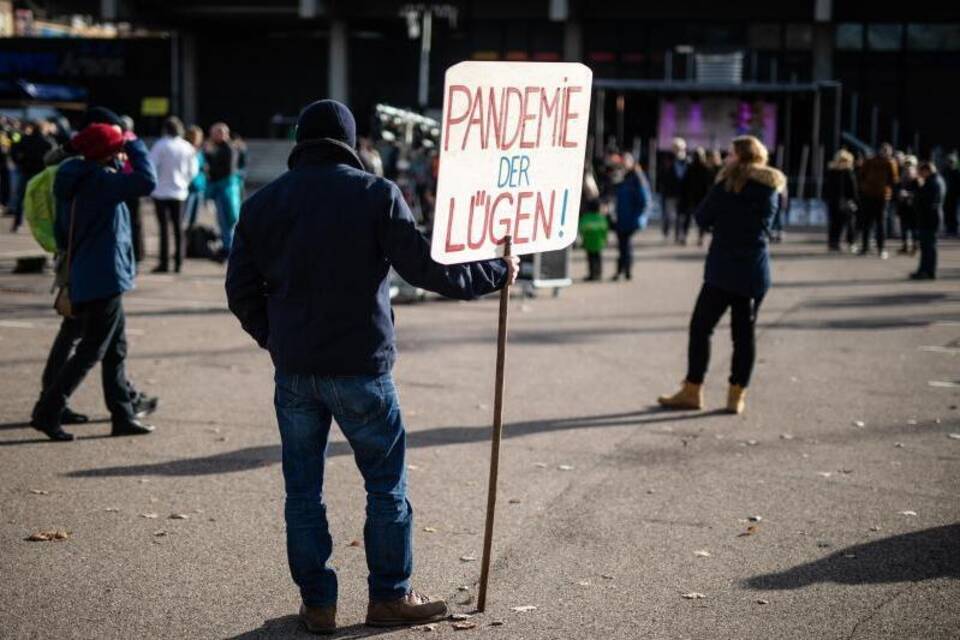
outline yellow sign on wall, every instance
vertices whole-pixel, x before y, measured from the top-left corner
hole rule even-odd
[[[170,100],[166,97],[143,97],[141,107],[141,116],[167,116],[170,110]]]

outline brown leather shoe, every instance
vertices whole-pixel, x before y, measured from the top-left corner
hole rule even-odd
[[[336,606],[332,605],[323,607],[311,607],[302,603],[299,614],[300,618],[308,632],[316,634],[333,634],[336,630]]]
[[[394,601],[369,602],[366,625],[377,627],[389,627],[422,624],[442,620],[448,616],[447,604],[442,600],[427,597],[415,592],[410,592],[405,596]]]

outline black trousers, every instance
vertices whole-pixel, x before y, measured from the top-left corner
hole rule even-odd
[[[74,352],[52,376],[34,410],[34,419],[45,425],[59,424],[59,417],[69,398],[90,371],[99,361],[102,365],[102,380],[105,402],[114,424],[125,424],[134,418],[131,400],[131,390],[126,380],[125,365],[127,346],[125,334],[125,317],[122,305],[122,296],[118,295],[107,299],[93,301],[77,305],[77,316],[73,321],[79,323],[81,336]],[[57,368],[48,361],[48,370]],[[68,341],[65,335],[63,346]]]
[[[937,268],[937,230],[933,228],[920,228],[917,233],[920,249],[920,256],[918,268],[918,272],[935,277]]]
[[[954,236],[958,234],[958,208],[958,196],[954,193],[948,193],[944,203],[944,219],[945,231],[947,235]]]
[[[131,228],[131,232],[135,261],[139,263],[142,261],[145,255],[144,240],[140,207],[140,198],[134,198],[125,202],[130,213]]]
[[[602,277],[602,254],[598,251],[595,252],[587,251],[588,271],[588,280],[600,280]]]
[[[869,241],[871,229],[875,228],[876,242],[878,252],[883,252],[886,234],[885,222],[887,203],[884,199],[863,196],[862,201],[862,206],[860,220],[860,227],[862,242],[861,251],[867,252],[869,247]]]
[[[689,333],[687,381],[696,384],[702,384],[708,367],[710,355],[710,342],[712,334],[728,307],[731,311],[731,329],[733,344],[733,355],[729,383],[744,387],[748,387],[755,359],[755,323],[762,299],[755,299],[728,292],[709,284],[705,283],[700,291],[690,323]]]
[[[179,272],[182,264],[183,254],[183,235],[181,223],[182,201],[170,199],[154,199],[156,214],[159,226],[160,244],[160,259],[159,266],[163,269],[169,268],[169,261],[170,247],[169,238],[172,233],[174,241],[174,262],[175,270]]]
[[[622,274],[629,278],[632,274],[633,256],[632,237],[635,231],[617,231],[618,245],[619,254],[618,259],[618,268],[617,275]]]
[[[851,215],[840,207],[838,203],[831,203],[828,209],[828,244],[830,248],[837,249],[840,247],[841,236],[845,236],[845,239],[848,244],[853,244],[854,240],[854,228],[852,222]]]

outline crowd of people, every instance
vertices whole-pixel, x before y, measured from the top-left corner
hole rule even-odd
[[[887,260],[886,239],[897,236],[901,243],[898,254],[911,256],[920,253],[920,263],[910,278],[923,280],[936,278],[936,242],[939,234],[957,238],[960,201],[960,158],[956,152],[948,154],[941,170],[934,161],[922,161],[885,143],[873,154],[859,156],[840,148],[824,174],[823,197],[827,212],[828,249],[835,252],[844,249],[858,255],[871,255],[871,238],[877,255]],[[632,278],[633,235],[646,227],[656,197],[660,213],[660,230],[664,241],[686,247],[692,226],[696,224],[697,246],[702,246],[708,229],[697,221],[696,211],[715,184],[731,152],[697,148],[689,153],[684,139],[675,138],[669,151],[659,155],[655,191],[644,169],[631,153],[609,150],[600,162],[585,168],[580,228],[581,242],[588,259],[588,282],[602,279],[602,253],[612,232],[616,237],[618,250],[617,269],[613,279]],[[781,240],[783,220],[789,207],[788,190],[779,191],[777,207],[765,233],[770,242]]]
[[[211,125],[206,141],[203,129],[195,125],[187,128],[173,115],[163,123],[163,133],[150,150],[150,159],[158,174],[158,186],[151,195],[160,233],[158,263],[152,272],[180,272],[191,232],[196,227],[201,209],[209,203],[215,207],[217,224],[216,238],[210,236],[194,244],[193,255],[224,261],[228,255],[245,185],[247,149],[243,140],[231,134],[229,127],[222,121]],[[76,132],[65,118],[50,120],[22,120],[5,116],[0,117],[0,207],[5,215],[13,218],[12,229],[16,233],[23,227],[27,184],[47,167],[57,165],[70,156],[71,137],[90,124],[105,119],[125,133],[135,135],[135,122],[128,116],[121,116],[100,107],[92,107],[82,116]],[[126,203],[129,213],[135,262],[141,263],[145,257],[140,197],[132,197]],[[126,174],[133,170],[128,161],[118,169]],[[171,238],[173,252],[171,269]]]

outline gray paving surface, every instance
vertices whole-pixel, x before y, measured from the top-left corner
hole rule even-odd
[[[473,631],[453,631],[447,622],[425,637],[574,638],[960,638],[960,440],[948,436],[960,432],[960,244],[942,246],[942,280],[919,284],[904,280],[914,260],[827,256],[815,236],[795,235],[775,250],[775,287],[761,310],[758,365],[746,415],[663,414],[650,405],[683,376],[686,326],[701,274],[702,250],[664,247],[651,231],[639,239],[636,279],[628,284],[576,285],[559,296],[513,301],[500,501],[489,607]],[[131,376],[162,399],[155,436],[110,440],[108,423],[71,428],[80,438],[72,444],[49,444],[24,425],[38,390],[40,371],[56,327],[46,277],[10,275],[10,257],[33,246],[27,237],[1,234],[0,248],[0,638],[305,638],[292,615],[299,603],[285,564],[278,438],[272,410],[272,367],[225,309],[220,266],[190,262],[183,276],[143,276],[127,301]],[[459,560],[481,551],[495,348],[496,298],[469,304],[437,301],[396,308],[401,357],[396,374],[409,427],[411,493],[416,512],[416,587],[448,598],[456,611],[471,612],[480,563]],[[361,626],[366,599],[363,550],[348,543],[362,538],[363,487],[343,439],[337,431],[328,466],[326,492],[340,578],[340,637],[422,637],[424,630],[374,632]],[[730,342],[725,325],[717,332],[707,395],[711,410],[723,403]],[[106,418],[96,374],[76,394],[75,408]],[[66,542],[26,542],[31,532],[54,527],[73,532]],[[763,519],[745,536],[753,514]]]

